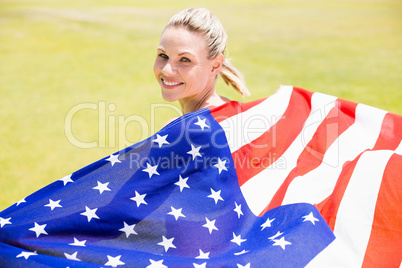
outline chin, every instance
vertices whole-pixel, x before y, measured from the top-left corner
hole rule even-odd
[[[174,95],[176,94],[170,94],[165,92],[164,93],[162,89],[162,97],[165,101],[169,102],[173,102],[178,100],[177,96]]]

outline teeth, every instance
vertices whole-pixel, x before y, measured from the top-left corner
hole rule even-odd
[[[164,80],[162,80],[165,85],[169,86],[173,86],[181,84],[180,82],[168,82]]]

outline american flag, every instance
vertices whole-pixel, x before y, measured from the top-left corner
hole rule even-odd
[[[274,95],[266,99],[247,104],[232,103],[211,112],[227,133],[228,141],[235,164],[241,190],[250,209],[256,215],[262,215],[270,209],[283,205],[304,202],[315,205],[336,236],[336,240],[309,263],[309,267],[400,267],[402,256],[402,117],[367,105],[350,102],[335,97],[290,86],[282,86]],[[231,131],[234,129],[244,130],[240,132]]]
[[[27,197],[0,213],[0,265],[6,267],[97,267],[101,266],[124,267],[301,267],[341,267],[376,266],[399,267],[402,256],[401,216],[402,120],[400,116],[367,106],[289,86],[282,86],[276,93],[268,98],[249,103],[229,102],[222,106],[198,111],[179,118],[148,139],[102,159],[59,180]]]

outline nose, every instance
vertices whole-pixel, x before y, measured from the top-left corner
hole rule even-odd
[[[169,61],[162,67],[161,71],[162,73],[162,74],[166,75],[170,75],[175,74],[176,70],[173,64]]]

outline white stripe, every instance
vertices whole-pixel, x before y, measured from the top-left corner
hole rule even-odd
[[[371,151],[363,153],[358,162],[353,173],[340,205],[337,216],[337,220],[334,228],[335,240],[315,258],[311,261],[308,267],[361,267],[370,236],[377,198],[385,168],[390,158],[394,152],[387,150]]]
[[[339,136],[339,139],[330,146],[325,154],[321,165],[303,176],[296,177],[289,186],[282,204],[288,204],[301,202],[305,202],[313,204],[318,204],[331,194],[336,184],[338,178],[342,170],[343,165],[346,161],[350,161],[356,158],[364,150],[373,148],[380,134],[382,123],[386,112],[363,104],[358,104],[356,108],[356,118],[355,123]]]
[[[395,153],[400,154],[398,155],[402,155],[402,140],[399,145],[395,150]]]
[[[318,127],[328,114],[331,109],[335,106],[337,98],[335,97],[320,93],[313,93],[311,100],[311,111],[302,130],[282,156],[274,163],[245,183],[241,188],[244,197],[250,209],[255,215],[259,215],[269,203],[280,186],[289,174],[292,169],[297,165],[297,159],[304,148],[312,138]],[[286,133],[278,133],[278,135],[286,135]]]
[[[225,132],[229,147],[232,153],[260,136],[279,120],[287,109],[293,88],[292,86],[281,86],[276,93],[272,95],[261,103],[242,113],[240,113],[222,121],[219,123]]]

